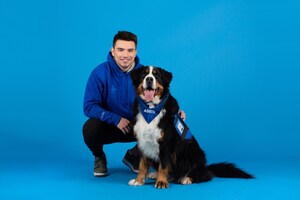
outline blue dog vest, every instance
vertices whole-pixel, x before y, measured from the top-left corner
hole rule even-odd
[[[190,130],[186,124],[180,116],[181,115],[177,114],[175,115],[174,124],[178,134],[180,135],[182,140],[188,140],[192,139],[192,134]]]
[[[150,124],[155,117],[159,114],[161,110],[164,106],[169,96],[169,94],[167,94],[162,100],[159,104],[152,108],[149,108],[147,104],[142,100],[140,96],[137,96],[137,99],[140,107],[140,111],[147,123]],[[177,132],[181,137],[182,140],[188,140],[192,139],[192,134],[188,127],[182,119],[179,114],[177,114],[173,117],[175,117],[174,122],[175,128]]]

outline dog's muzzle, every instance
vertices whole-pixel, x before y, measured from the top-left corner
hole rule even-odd
[[[144,88],[149,89],[154,89],[153,85],[154,79],[151,77],[147,77],[145,81],[146,85],[146,87]]]

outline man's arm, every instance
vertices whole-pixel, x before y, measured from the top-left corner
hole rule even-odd
[[[84,109],[84,113],[87,117],[91,118],[95,118],[105,122],[109,124],[113,124],[118,127],[118,125],[121,120],[121,116],[118,115],[112,112],[108,111],[101,106],[103,105],[102,98],[104,86],[104,85],[102,80],[92,72],[88,80],[86,87],[84,98],[84,106],[83,104]]]

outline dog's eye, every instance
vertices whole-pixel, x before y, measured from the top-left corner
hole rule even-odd
[[[159,76],[159,74],[157,70],[153,70],[153,72],[152,72],[155,77]]]
[[[146,76],[148,74],[147,71],[143,71],[142,74],[142,76]]]
[[[153,70],[152,74],[156,77],[160,77],[160,75],[158,71],[157,70]]]

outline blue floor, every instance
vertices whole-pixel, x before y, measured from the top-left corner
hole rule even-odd
[[[215,178],[210,182],[185,186],[176,184],[170,184],[170,188],[165,190],[155,189],[153,185],[154,181],[148,180],[144,186],[136,187],[132,187],[127,184],[128,181],[136,176],[125,166],[121,162],[122,157],[119,153],[117,156],[108,154],[109,170],[110,175],[105,178],[94,178],[92,172],[93,158],[85,158],[58,160],[39,160],[38,162],[31,160],[23,160],[17,162],[13,160],[8,160],[1,163],[0,170],[1,175],[0,180],[0,199],[6,200],[23,199],[73,199],[141,199],[145,200],[150,199],[210,199],[274,199],[300,199],[300,164],[299,160],[282,161],[234,161],[241,167],[254,174],[257,178],[252,180],[228,179]]]

